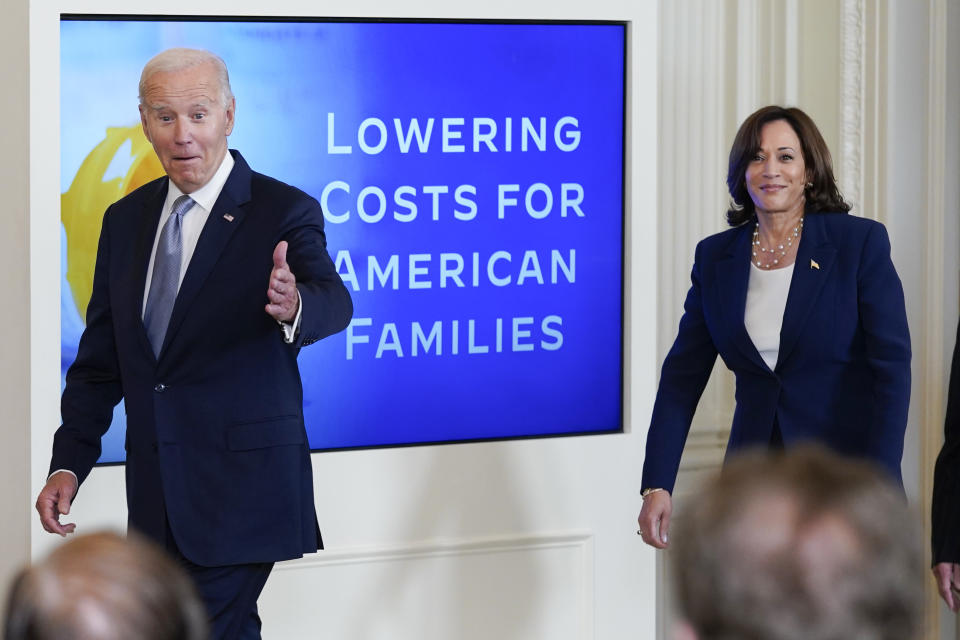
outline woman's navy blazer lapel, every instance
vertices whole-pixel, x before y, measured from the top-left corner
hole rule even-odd
[[[746,359],[761,372],[770,372],[746,331],[744,321],[746,298],[749,280],[752,245],[753,223],[747,223],[738,228],[731,241],[726,248],[725,255],[715,262],[717,290],[717,300],[724,329],[732,337],[732,342]]]
[[[824,311],[818,304],[818,299],[825,283],[830,278],[836,262],[837,250],[831,240],[827,231],[827,221],[830,215],[847,215],[822,213],[805,216],[803,232],[801,237],[787,301],[781,331],[777,370],[781,369],[797,345],[801,333],[811,313]]]
[[[815,313],[819,296],[835,265],[837,250],[830,238],[827,228],[827,217],[834,214],[813,214],[806,216],[785,309],[776,371],[780,370],[796,347],[802,331],[811,313]],[[725,255],[716,261],[717,299],[724,327],[732,338],[732,342],[747,359],[764,373],[770,371],[747,333],[744,320],[752,251],[753,223],[746,223],[739,228],[726,248]]]

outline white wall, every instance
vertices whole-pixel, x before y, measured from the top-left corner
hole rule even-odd
[[[635,531],[643,440],[653,394],[655,371],[655,280],[657,4],[630,0],[596,0],[587,5],[571,0],[498,0],[467,7],[437,0],[409,0],[401,5],[383,0],[350,3],[240,0],[198,8],[203,12],[253,16],[266,10],[281,15],[501,18],[612,19],[629,21],[627,173],[626,432],[614,435],[330,453],[314,455],[317,507],[328,551],[277,567],[261,599],[265,637],[290,639],[311,637],[415,639],[509,638],[654,638],[654,553],[642,548]],[[30,301],[29,312],[3,308],[5,327],[32,328],[30,347],[4,337],[16,350],[0,372],[5,412],[14,426],[3,440],[15,446],[5,470],[13,484],[31,482],[2,512],[13,516],[0,532],[3,555],[13,562],[27,559],[24,531],[31,526],[32,558],[46,551],[59,540],[42,532],[29,504],[44,482],[53,431],[58,423],[59,371],[59,179],[56,160],[59,151],[58,46],[59,12],[120,13],[129,5],[119,0],[6,0],[0,51],[6,60],[29,44],[29,96],[0,106],[4,139],[22,139],[29,105],[29,177],[1,165],[5,188],[24,204],[0,218],[8,278],[31,283],[14,297]],[[122,467],[97,468],[86,481],[71,517],[82,531],[125,526],[125,505]],[[196,3],[174,0],[162,8],[171,15],[197,13]],[[15,233],[30,243],[29,267],[23,251],[7,251]],[[23,54],[3,76],[22,77],[27,66]],[[30,362],[30,376],[10,362]],[[25,450],[28,397],[30,448]]]
[[[28,268],[28,228],[29,194],[27,188],[29,174],[26,160],[29,156],[28,118],[28,51],[24,28],[27,21],[27,6],[20,3],[4,8],[0,29],[0,109],[0,127],[5,153],[0,154],[0,192],[4,200],[0,214],[0,271],[3,275],[4,300],[0,307],[0,394],[2,441],[0,448],[0,483],[4,488],[0,495],[0,585],[6,584],[11,574],[29,555],[30,529],[28,518],[31,507],[29,457],[29,378],[30,374],[29,327],[31,293]]]

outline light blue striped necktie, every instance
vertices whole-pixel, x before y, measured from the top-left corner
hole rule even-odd
[[[143,318],[147,333],[155,355],[158,355],[163,342],[178,291],[182,254],[182,216],[196,203],[187,195],[181,195],[174,203],[171,214],[164,226],[157,246],[151,282]]]

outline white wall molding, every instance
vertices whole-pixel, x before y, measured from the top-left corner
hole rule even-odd
[[[737,45],[736,68],[736,79],[730,78],[736,91],[736,111],[735,124],[739,123],[761,106],[768,104],[794,105],[800,101],[800,76],[801,6],[798,0],[761,1],[757,0],[736,0],[735,4],[727,3],[727,10],[735,12],[737,18],[734,39]]]
[[[861,47],[862,61],[859,65],[861,76],[859,103],[862,114],[859,121],[859,174],[856,184],[856,197],[852,191],[847,197],[854,202],[854,213],[886,223],[888,217],[886,191],[887,173],[887,111],[889,107],[887,91],[890,70],[886,58],[888,50],[888,30],[887,11],[885,3],[874,0],[864,4],[862,0],[857,0],[862,10],[862,43]]]
[[[725,185],[728,141],[726,137],[727,98],[733,76],[725,67],[725,32],[727,4],[710,0],[683,0],[661,3],[660,101],[659,190],[658,244],[666,249],[658,263],[661,285],[658,289],[658,365],[666,354],[675,337],[690,279],[690,273],[695,246],[701,239],[726,227],[724,216],[727,194]],[[733,400],[731,375],[719,365],[702,398],[690,437],[694,451],[701,430],[728,434]],[[692,458],[688,453],[681,464],[684,471]],[[738,4],[755,5],[747,0],[738,0]],[[748,22],[755,23],[755,12]]]
[[[727,195],[725,183],[728,147],[728,123],[732,118],[731,110],[755,109],[754,83],[741,88],[735,79],[742,76],[753,80],[757,75],[756,38],[734,38],[736,54],[727,56],[729,16],[744,29],[756,30],[759,14],[757,0],[665,0],[660,3],[660,67],[658,169],[658,246],[662,248],[658,261],[658,333],[657,368],[662,362],[676,335],[690,278],[695,246],[703,238],[724,229]],[[703,395],[689,435],[675,492],[679,504],[685,491],[696,486],[704,475],[719,469],[728,436],[733,403],[732,374],[719,364]],[[657,558],[657,638],[671,638],[672,598],[666,554],[658,553]],[[731,89],[739,87],[735,99]]]
[[[594,639],[595,579],[593,530],[495,537],[473,537],[325,550],[301,559],[278,564],[260,600],[265,637],[300,637],[293,627],[287,629],[285,619],[306,613],[328,623],[316,625],[324,637],[378,639],[395,639],[401,629],[403,636],[432,640],[484,640],[488,638],[549,638],[559,640],[589,640]]]
[[[870,216],[870,212],[863,212],[862,204],[863,182],[863,137],[865,86],[865,71],[864,67],[865,39],[864,0],[843,0],[842,11],[842,46],[841,133],[840,165],[839,177],[841,191],[849,203],[853,204],[857,214]]]
[[[799,0],[785,0],[783,17],[784,33],[784,64],[781,72],[784,78],[784,105],[797,105],[799,97],[799,43],[800,39],[799,30],[800,23],[799,12]]]
[[[737,18],[735,39],[737,51],[736,114],[736,122],[741,122],[752,112],[756,109],[759,97],[758,86],[759,74],[759,61],[761,52],[758,46],[759,39],[753,37],[758,31],[759,19],[758,15],[760,10],[758,0],[736,0],[735,10]]]
[[[452,539],[442,539],[399,544],[356,546],[328,549],[293,560],[278,563],[274,570],[279,572],[305,570],[335,565],[352,564],[385,563],[429,558],[521,552],[562,548],[573,549],[582,554],[585,567],[592,567],[594,533],[590,531],[573,531],[560,533],[528,534],[509,536],[493,536]]]
[[[730,434],[730,419],[724,423],[714,428],[703,426],[691,431],[686,443],[678,481],[675,491],[678,500],[682,500],[689,494],[696,492],[704,481],[713,473],[717,472],[722,466],[727,444]]]

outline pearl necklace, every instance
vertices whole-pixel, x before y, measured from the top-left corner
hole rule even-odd
[[[790,250],[795,239],[799,237],[803,227],[804,218],[801,217],[798,224],[788,236],[786,240],[775,247],[767,248],[761,246],[759,238],[759,221],[756,222],[752,243],[754,247],[752,254],[757,267],[763,269],[770,269],[779,264],[779,261],[784,258]],[[761,254],[770,253],[773,260],[762,265],[758,254],[758,249]]]

